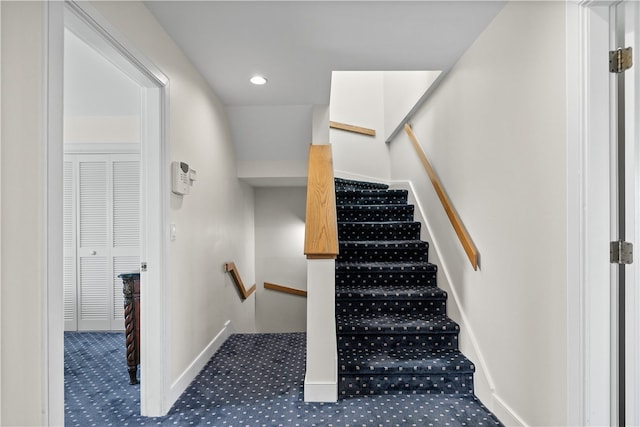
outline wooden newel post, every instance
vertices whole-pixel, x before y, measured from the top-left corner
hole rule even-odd
[[[123,280],[124,310],[125,334],[127,367],[131,384],[138,384],[137,375],[137,369],[140,362],[140,277],[139,273],[128,273],[117,276]]]

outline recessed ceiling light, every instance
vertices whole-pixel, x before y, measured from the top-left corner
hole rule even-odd
[[[262,76],[256,75],[257,76],[253,76],[250,80],[251,83],[255,85],[263,85],[267,83],[267,79],[266,78]]]

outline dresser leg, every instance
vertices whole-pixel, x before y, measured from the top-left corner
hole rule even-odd
[[[130,379],[130,384],[133,385],[137,384],[139,383],[137,379],[137,366],[128,366],[128,371]]]

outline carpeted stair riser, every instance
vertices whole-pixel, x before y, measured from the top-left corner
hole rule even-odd
[[[393,285],[389,284],[371,285],[365,285],[358,283],[348,285],[344,283],[336,286],[336,300],[341,301],[381,300],[388,301],[426,301],[447,300],[447,293],[443,290],[435,286],[427,287],[419,287],[403,284],[399,284]]]
[[[399,346],[392,348],[377,347],[372,345],[367,347],[339,348],[341,362],[339,369],[339,374],[364,374],[368,375],[375,374],[395,375],[418,374],[436,375],[451,374],[473,374],[476,368],[459,350],[443,348],[431,349],[421,346]],[[414,360],[420,360],[422,364],[415,364]]]
[[[400,314],[412,312],[418,312],[426,314],[442,315],[446,314],[446,299],[420,300],[385,300],[380,298],[376,299],[364,299],[346,298],[344,299],[336,300],[336,312],[341,314],[373,312],[393,314]]]
[[[336,318],[339,370],[339,394],[343,397],[376,394],[473,394],[473,380],[474,366],[458,349],[459,326],[446,316],[447,294],[436,286],[437,266],[428,263],[428,243],[420,241],[420,223],[413,221],[414,207],[407,204],[407,192],[403,190],[384,190],[382,185],[336,179],[336,190],[340,252],[336,262]]]
[[[431,287],[436,286],[436,271],[413,271],[409,272],[395,271],[363,271],[342,269],[338,269],[338,265],[336,265],[336,287],[347,285],[375,286],[384,285],[400,285],[418,287]]]
[[[406,205],[408,194],[407,190],[348,190],[350,189],[342,190],[338,189],[336,192],[336,202],[338,206],[347,205]]]
[[[357,205],[345,205],[337,207],[337,218],[338,222],[374,222],[397,221],[413,221],[414,209],[413,205],[399,204],[397,205],[369,205],[365,206]]]
[[[387,242],[373,241],[357,241],[341,242],[339,246],[339,254],[336,260],[338,262],[361,262],[410,261],[428,261],[428,253],[429,247],[427,242],[416,241],[391,241]]]
[[[338,239],[341,241],[372,241],[419,240],[421,225],[419,222],[385,222],[379,223],[357,222],[338,223]]]
[[[395,394],[473,394],[474,389],[473,378],[473,373],[460,373],[454,374],[414,375],[410,374],[400,375],[392,375],[378,374],[374,375],[358,374],[339,374],[339,395],[343,397],[354,397],[366,395]]]
[[[367,334],[348,334],[345,333],[337,335],[337,345],[339,354],[342,349],[364,348],[371,347],[391,349],[414,347],[421,347],[430,350],[454,350],[458,348],[458,335],[454,333],[440,334],[436,333],[426,334],[407,333],[391,334],[382,333],[378,334],[373,333]]]

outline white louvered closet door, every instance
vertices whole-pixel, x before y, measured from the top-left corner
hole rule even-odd
[[[77,330],[124,330],[122,282],[117,276],[122,273],[139,271],[140,207],[139,159],[137,154],[70,155],[66,157],[71,166],[72,183],[64,187],[74,188],[71,199],[75,209],[68,209],[75,214],[75,236],[68,236],[65,227],[65,241],[75,239],[75,266],[67,268],[67,259],[74,259],[65,252],[65,272],[69,271],[69,280],[65,274],[65,327],[71,331],[75,320]],[[65,210],[65,225],[70,221]],[[65,202],[69,198],[65,192]]]
[[[63,268],[64,310],[64,329],[74,331],[78,329],[77,314],[76,257],[76,202],[77,164],[73,161],[65,158],[63,170],[63,234],[64,248],[63,257],[64,263]]]
[[[122,280],[116,276],[123,273],[139,272],[140,268],[140,163],[137,155],[113,155],[111,164],[112,188],[112,223],[111,238],[111,277],[114,284],[112,288],[113,304],[112,329],[124,330],[124,303],[122,289]]]

